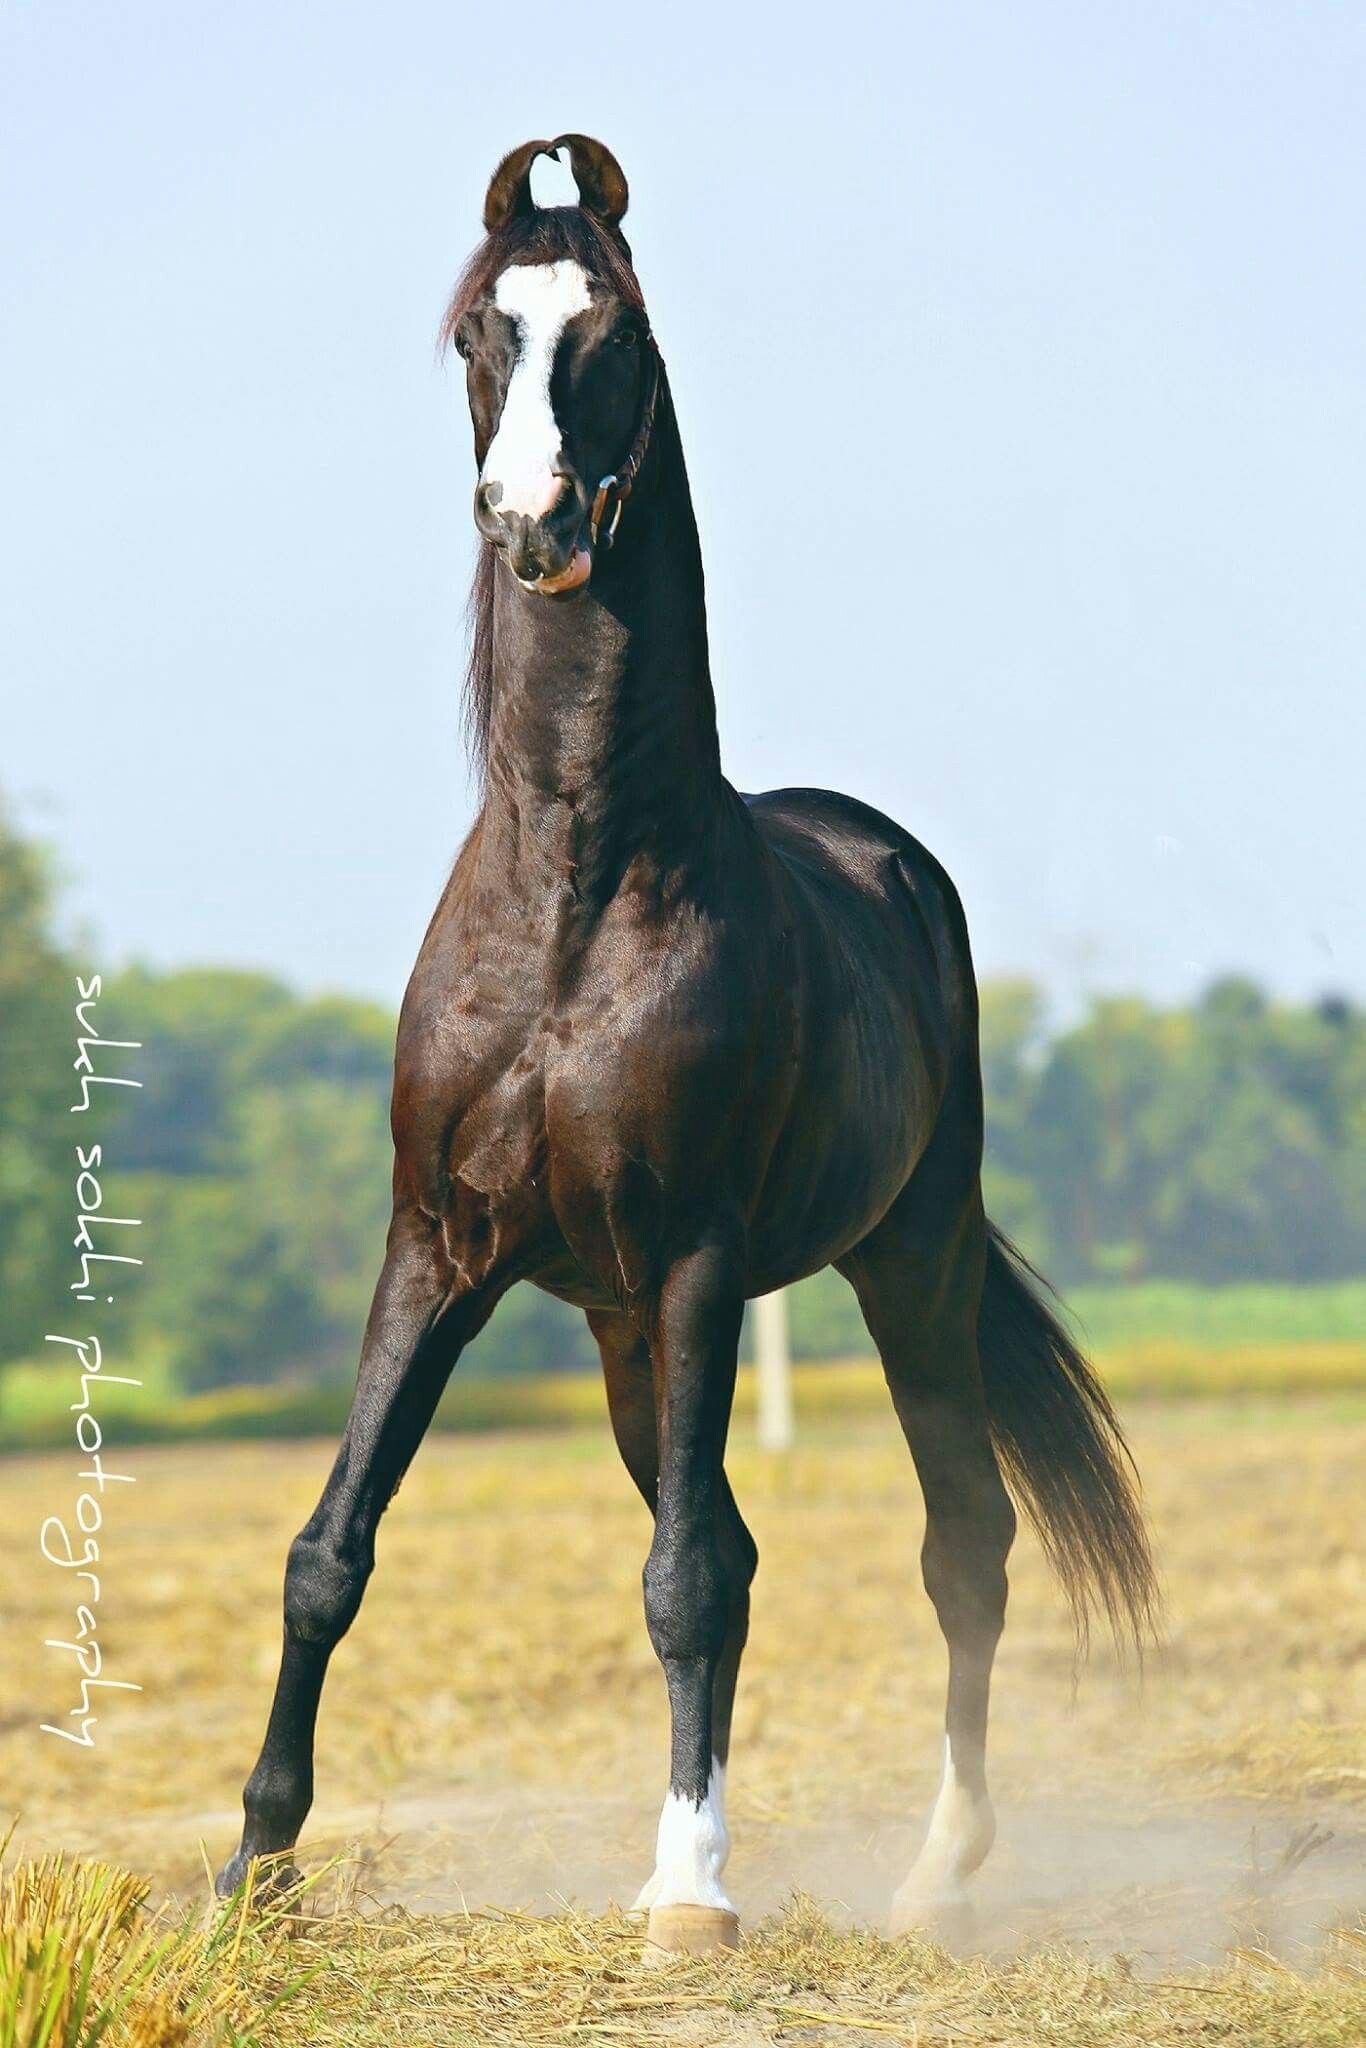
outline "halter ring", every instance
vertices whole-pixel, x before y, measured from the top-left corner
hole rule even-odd
[[[605,512],[609,493],[617,493],[612,520],[606,536],[606,544],[609,548],[613,543],[624,500],[619,491],[619,478],[615,472],[601,478],[596,492],[590,517],[590,528],[593,545],[598,546],[599,531]]]

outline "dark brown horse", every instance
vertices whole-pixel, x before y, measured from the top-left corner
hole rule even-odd
[[[1154,1595],[1149,1552],[1115,1420],[1098,1384],[983,1211],[976,995],[964,914],[946,873],[905,830],[852,798],[809,788],[742,798],[721,774],[709,663],[702,565],[675,410],[622,231],[626,179],[602,145],[572,135],[513,151],[491,180],[482,242],[455,292],[444,332],[464,359],[480,474],[471,717],[484,774],[482,805],[430,926],[402,1008],[393,1099],[394,1209],[350,1420],[318,1508],[289,1551],[282,1663],[264,1747],[245,1790],[245,1830],[219,1889],[237,1884],[249,1858],[290,1848],[311,1805],[314,1723],[329,1655],[354,1618],[374,1562],[376,1531],[460,1353],[513,1284],[526,1279],[583,1308],[600,1347],[617,1444],[656,1521],[644,1578],[646,1622],[668,1684],[673,1752],[653,1874],[641,1895],[653,1940],[668,1948],[734,1939],[722,1790],[756,1554],[723,1470],[744,1302],[833,1263],[855,1288],[919,1474],[928,1510],[922,1570],[949,1652],[944,1778],[923,1849],[896,1902],[896,1926],[951,1907],[994,1836],[984,1768],[989,1683],[1016,1520],[1001,1467],[1037,1525],[1084,1627],[1096,1600],[1121,1632],[1144,1630]],[[581,204],[541,211],[529,193],[533,161],[567,148]]]

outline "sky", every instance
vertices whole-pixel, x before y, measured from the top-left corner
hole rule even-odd
[[[608,141],[632,182],[628,230],[679,408],[705,552],[723,755],[739,787],[840,786],[887,810],[937,852],[965,895],[981,975],[1028,974],[1064,1009],[1103,989],[1181,1001],[1221,972],[1248,971],[1285,996],[1366,991],[1363,487],[1366,470],[1366,11],[1321,0],[987,4],[604,8],[185,0],[0,0],[3,472],[0,482],[0,792],[56,852],[90,965],[229,962],[394,1003],[475,804],[458,715],[474,472],[460,379],[435,358],[435,330],[499,155],[524,138],[578,128]],[[569,197],[567,174],[542,164],[535,189],[546,204]]]

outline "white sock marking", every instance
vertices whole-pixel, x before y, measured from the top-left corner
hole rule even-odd
[[[965,1880],[975,1870],[990,1849],[995,1833],[994,1813],[985,1792],[975,1794],[957,1777],[951,1747],[946,1738],[942,1779],[923,1846],[894,1903],[893,1925],[906,1924],[917,1912],[933,1906],[957,1903],[966,1898]]]
[[[497,430],[484,460],[482,479],[502,486],[498,509],[539,516],[552,505],[561,487],[554,470],[561,453],[561,435],[551,401],[551,379],[557,347],[568,321],[591,306],[586,273],[580,265],[568,259],[549,264],[511,266],[500,275],[494,289],[495,304],[519,323],[520,347]]]
[[[698,1904],[734,1910],[720,1880],[731,1848],[724,1815],[725,1768],[713,1757],[706,1797],[699,1805],[670,1791],[663,1804],[658,1829],[655,1871],[636,1900],[636,1911],[658,1905]]]

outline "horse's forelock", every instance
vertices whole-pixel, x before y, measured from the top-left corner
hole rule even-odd
[[[452,343],[457,326],[466,313],[491,288],[502,271],[515,263],[552,263],[566,259],[577,262],[588,275],[640,310],[644,308],[643,295],[626,246],[619,234],[604,227],[578,207],[539,209],[530,215],[518,216],[486,236],[470,257],[460,275],[442,321],[438,347],[444,352]]]

